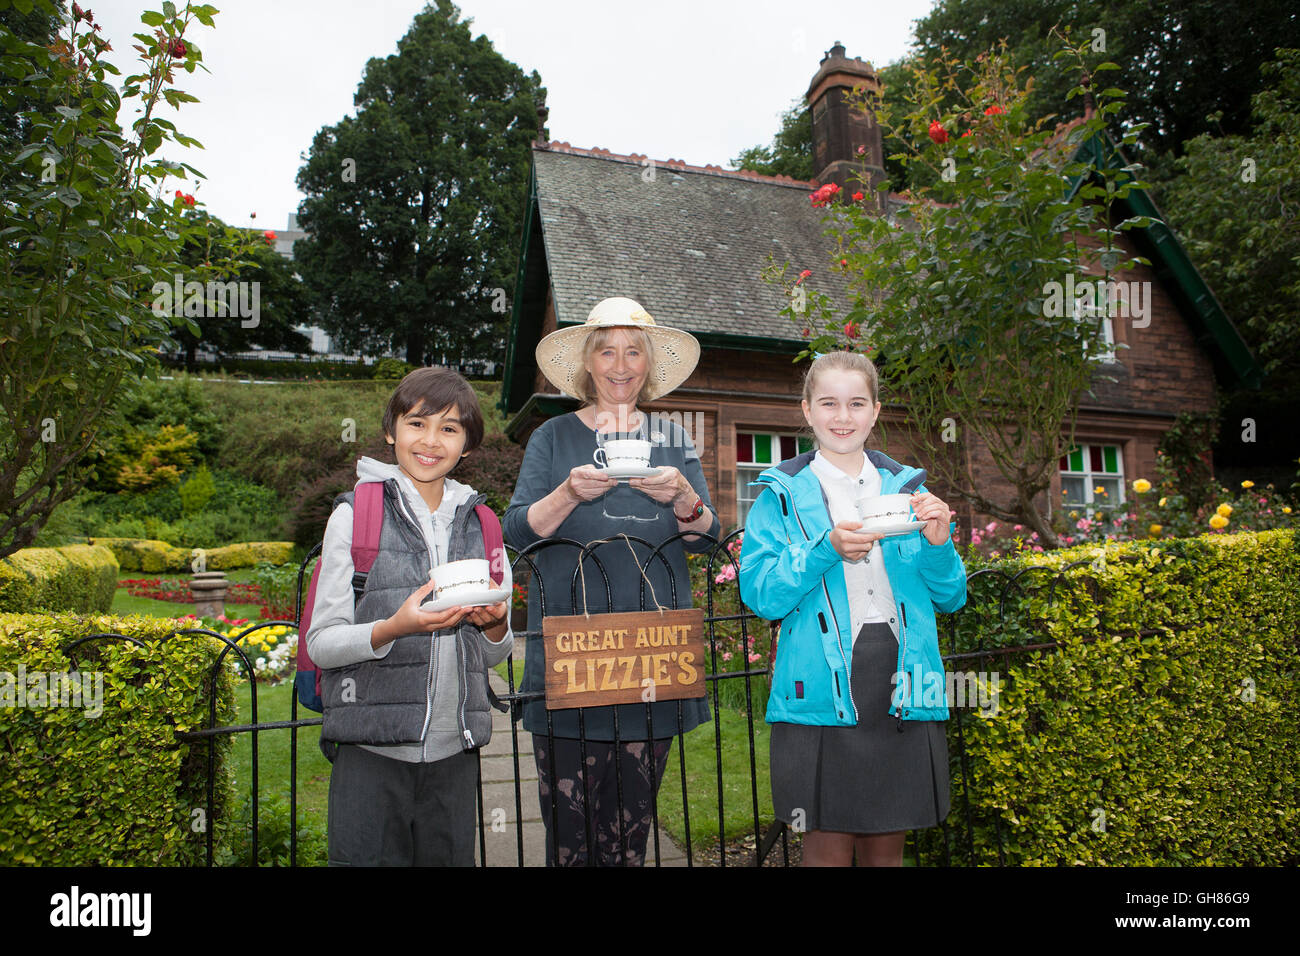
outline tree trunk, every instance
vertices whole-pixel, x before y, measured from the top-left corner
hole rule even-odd
[[[406,361],[416,367],[424,367],[424,335],[420,330],[410,329],[407,334],[406,349]]]

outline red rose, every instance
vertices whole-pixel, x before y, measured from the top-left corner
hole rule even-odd
[[[272,243],[276,239],[276,235],[274,231],[268,230],[263,233],[264,237],[268,243]]]
[[[175,192],[175,197],[178,198],[182,198],[184,194],[183,194],[182,190],[178,189]]]
[[[948,142],[948,135],[947,131],[940,122],[936,120],[931,123],[928,129],[929,137],[937,144],[942,144]]]
[[[969,129],[964,132],[960,138],[964,138],[969,137],[973,134],[972,133]]]
[[[864,194],[860,191],[853,193],[853,201],[860,201],[864,199]]]
[[[810,329],[805,327],[802,331],[802,336],[806,338],[810,336]]]
[[[74,22],[81,20],[85,14],[76,2],[73,2],[71,8],[74,20]]]
[[[185,56],[187,49],[186,45],[183,40],[177,39],[171,39],[168,44],[167,50],[171,57],[181,57]]]
[[[842,267],[843,266],[847,266],[848,264],[848,260],[846,259],[841,259],[840,263]]]
[[[844,325],[844,333],[849,338],[857,338],[859,333],[858,325],[856,322],[850,321]]]
[[[186,194],[183,200],[186,206],[192,206],[196,203],[195,197],[191,194]]]
[[[795,282],[796,285],[800,284],[804,279],[808,277],[812,274],[811,270],[805,269],[799,275]]]
[[[989,107],[984,111],[984,115],[1001,115],[1006,112],[999,106],[995,104]]]

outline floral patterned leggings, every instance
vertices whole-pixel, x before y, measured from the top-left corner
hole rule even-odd
[[[554,760],[548,750],[547,737],[534,733],[532,740],[537,769],[541,815],[546,831],[546,865],[557,864],[556,837],[558,832],[558,863],[562,866],[594,865],[607,866],[643,866],[653,823],[652,795],[658,794],[672,739],[653,740],[654,775],[652,779],[649,741],[622,742],[617,746],[619,779],[615,772],[615,744],[603,741],[586,741],[586,775],[582,771],[582,745],[578,739],[554,738]],[[621,848],[618,818],[618,784],[622,782],[623,828],[626,845]],[[589,859],[587,840],[588,824],[583,806],[590,804],[590,828],[595,845],[595,856]],[[552,821],[551,786],[555,785],[557,820]]]

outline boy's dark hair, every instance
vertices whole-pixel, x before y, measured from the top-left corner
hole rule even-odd
[[[466,379],[452,369],[437,367],[427,367],[413,370],[403,378],[389,399],[383,418],[384,437],[395,437],[397,420],[414,410],[423,415],[436,414],[449,407],[455,407],[466,436],[464,452],[472,451],[482,443],[484,432],[484,423],[476,393]]]

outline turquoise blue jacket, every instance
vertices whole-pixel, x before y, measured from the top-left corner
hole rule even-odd
[[[809,466],[815,453],[808,452],[765,471],[752,483],[761,487],[746,521],[739,575],[742,601],[762,618],[782,621],[766,721],[819,725],[856,725],[858,713],[849,682],[853,639],[842,559],[828,538],[833,527],[820,481]],[[899,639],[897,674],[889,712],[901,721],[948,719],[946,681],[937,636],[935,611],[954,612],[966,603],[966,574],[950,536],[942,546],[931,545],[920,532],[878,540],[895,601]],[[924,492],[925,470],[902,465],[882,453],[868,449],[867,458],[882,476],[881,494]]]

